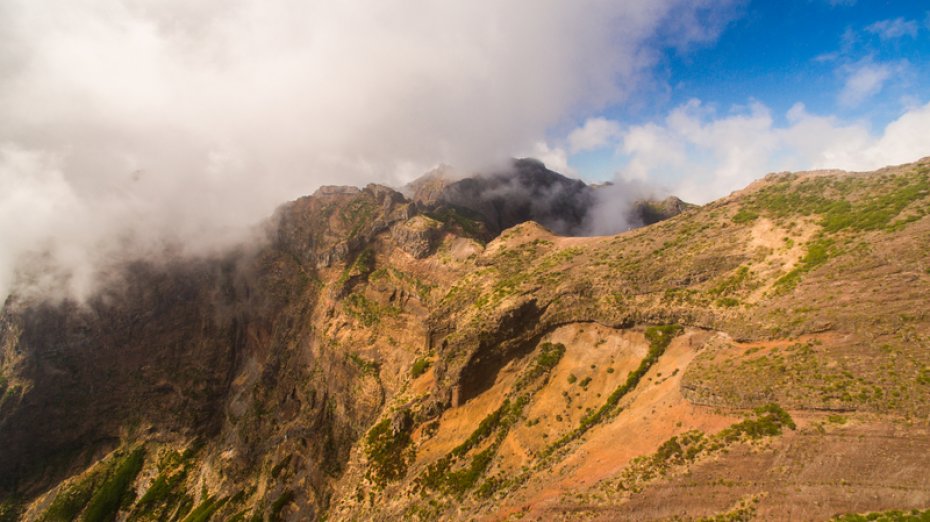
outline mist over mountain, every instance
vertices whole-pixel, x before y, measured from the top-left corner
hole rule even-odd
[[[654,191],[641,184],[591,186],[578,179],[573,179],[548,169],[541,161],[527,158],[513,161],[510,167],[493,172],[460,179],[448,169],[434,171],[410,183],[405,189],[414,201],[426,208],[445,206],[465,210],[479,217],[487,226],[490,233],[496,235],[508,228],[527,221],[534,221],[561,235],[575,236],[614,233],[649,224],[671,217],[689,206],[673,197],[664,202],[654,201]]]
[[[473,173],[503,163],[514,154],[533,154],[550,127],[571,122],[582,112],[626,99],[650,80],[659,47],[684,49],[708,40],[727,22],[733,2],[667,0],[644,2],[588,2],[582,7],[555,1],[437,3],[258,0],[150,3],[136,0],[56,0],[49,2],[12,0],[0,6],[0,112],[0,296],[5,299],[16,279],[27,279],[46,296],[86,298],[116,265],[132,260],[208,255],[254,237],[252,227],[281,204],[325,185],[404,184],[442,162]]]

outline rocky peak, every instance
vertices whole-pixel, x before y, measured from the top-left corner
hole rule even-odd
[[[484,224],[488,232],[488,240],[514,225],[533,220],[560,235],[578,236],[587,234],[591,227],[589,222],[591,209],[603,201],[604,196],[600,189],[613,184],[589,185],[578,179],[570,178],[549,169],[539,160],[528,158],[513,160],[508,168],[457,179],[448,167],[435,169],[408,185],[405,190],[420,208],[432,212],[451,208]],[[639,200],[629,208],[628,222],[637,226],[648,225],[674,216],[692,206],[673,196],[662,201]]]

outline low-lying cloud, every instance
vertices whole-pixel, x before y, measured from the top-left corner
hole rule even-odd
[[[662,47],[712,39],[727,16],[725,2],[669,0],[563,2],[556,0],[437,2],[430,0],[378,1],[219,0],[150,2],[142,0],[10,0],[0,4],[0,239],[0,300],[17,284],[56,289],[62,295],[87,296],[99,272],[116,260],[134,257],[155,258],[169,246],[179,253],[198,254],[241,240],[245,231],[285,200],[313,191],[316,185],[406,181],[442,161],[466,170],[524,151],[545,140],[547,129],[580,119],[605,104],[620,102],[647,79]]]

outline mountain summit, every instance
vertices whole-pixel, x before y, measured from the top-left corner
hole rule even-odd
[[[587,235],[591,228],[591,220],[596,219],[591,208],[604,203],[611,195],[601,194],[606,185],[593,186],[550,170],[540,161],[533,159],[518,159],[512,161],[510,168],[459,179],[447,168],[440,168],[410,183],[405,189],[413,201],[429,211],[445,208],[455,209],[484,223],[492,237],[513,226],[529,221],[534,221],[560,235]],[[631,203],[624,221],[634,227],[654,223],[678,214],[690,206],[677,198],[671,197],[663,201],[656,201],[631,195]]]

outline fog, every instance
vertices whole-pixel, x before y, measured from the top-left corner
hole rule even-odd
[[[0,300],[13,290],[85,298],[108,267],[128,259],[160,259],[167,255],[200,255],[249,239],[248,232],[278,205],[327,184],[404,183],[442,162],[467,172],[534,148],[553,130],[576,124],[605,104],[620,103],[649,84],[661,49],[710,40],[726,17],[723,2],[670,0],[564,2],[540,0],[441,2],[433,0],[380,1],[212,0],[189,1],[7,0],[0,4],[0,263]]]

